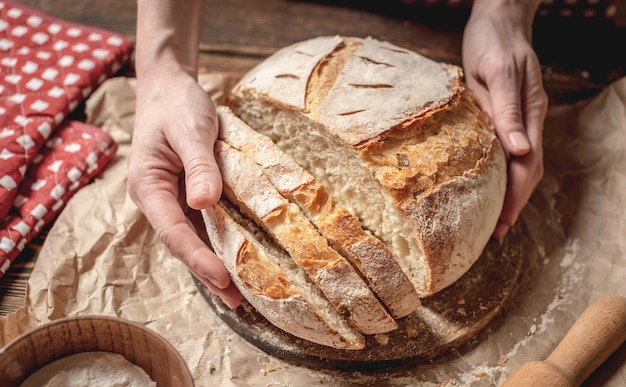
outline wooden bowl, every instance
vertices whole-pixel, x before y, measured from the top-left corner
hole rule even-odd
[[[82,352],[103,351],[123,355],[127,360],[143,369],[159,387],[193,387],[194,383],[190,372],[184,360],[170,343],[154,332],[139,324],[117,318],[102,316],[83,316],[62,318],[43,325],[21,335],[0,350],[0,380],[3,386],[17,386],[35,371],[56,360]]]

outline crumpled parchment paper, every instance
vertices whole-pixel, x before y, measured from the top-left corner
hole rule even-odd
[[[210,309],[183,264],[171,256],[159,241],[145,218],[137,209],[126,193],[126,164],[134,118],[135,79],[115,78],[107,81],[88,99],[86,107],[88,122],[106,129],[120,145],[116,159],[98,179],[75,195],[49,232],[29,282],[29,288],[24,308],[0,321],[0,344],[4,345],[18,335],[43,323],[65,316],[92,314],[116,316],[143,323],[169,340],[185,358],[198,386],[419,385],[498,385],[524,362],[546,358],[589,303],[606,294],[626,295],[626,78],[616,81],[595,98],[577,104],[550,107],[545,126],[545,175],[515,227],[522,228],[519,246],[531,255],[518,290],[502,315],[471,343],[430,363],[404,369],[362,373],[311,369],[287,363],[261,351],[235,334]],[[622,345],[588,380],[589,385],[626,386],[626,345]],[[201,75],[201,82],[217,100],[221,98],[233,80],[217,74]]]

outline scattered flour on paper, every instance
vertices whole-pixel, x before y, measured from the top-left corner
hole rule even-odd
[[[553,298],[539,318],[539,322],[531,325],[527,335],[512,346],[512,347],[506,354],[502,355],[500,359],[509,359],[515,356],[521,349],[531,343],[535,335],[544,333],[555,321],[553,315],[555,311],[570,303],[573,295],[583,279],[586,268],[586,264],[575,261],[580,248],[580,244],[578,239],[568,239],[565,244],[563,257],[560,263],[562,270],[561,278],[558,284],[555,288],[555,293]],[[504,370],[504,364],[506,361],[502,364],[492,365],[486,362],[460,374],[457,379],[452,378],[448,381],[449,385],[459,385],[468,386],[474,383],[480,382],[484,382],[486,378],[495,383],[499,374]],[[546,260],[543,265],[547,264]]]

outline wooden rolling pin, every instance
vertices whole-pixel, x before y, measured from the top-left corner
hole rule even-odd
[[[508,378],[502,387],[521,386],[578,386],[626,340],[626,298],[613,295],[600,298],[589,306],[576,321],[556,348],[545,361],[532,361],[524,364]]]

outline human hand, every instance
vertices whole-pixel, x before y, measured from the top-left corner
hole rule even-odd
[[[213,151],[218,132],[218,123],[214,103],[191,75],[176,68],[156,69],[149,74],[145,74],[138,80],[135,126],[128,163],[128,191],[132,199],[146,216],[160,239],[175,257],[180,259],[211,292],[217,295],[229,306],[235,308],[241,301],[241,295],[230,280],[229,274],[220,260],[206,245],[196,231],[194,223],[203,228],[198,210],[215,204],[221,195],[222,182]]]
[[[470,18],[467,23],[463,39],[463,61],[467,83],[477,96],[491,117],[498,136],[509,158],[507,189],[503,209],[493,234],[495,238],[502,238],[514,223],[543,175],[543,157],[542,140],[543,124],[547,110],[548,99],[543,87],[539,62],[530,42],[532,23],[537,1],[520,2],[512,5],[490,0],[476,1],[474,4]]]

